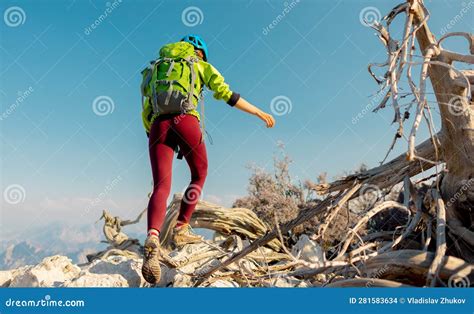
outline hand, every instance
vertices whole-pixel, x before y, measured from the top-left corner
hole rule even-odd
[[[267,128],[272,128],[275,124],[275,120],[272,115],[269,114],[260,110],[256,112],[257,117],[258,117],[266,123]]]
[[[255,115],[265,122],[266,126],[269,128],[273,127],[275,124],[275,120],[272,115],[268,114],[251,104],[242,97],[241,96],[235,105],[236,108],[250,114]]]

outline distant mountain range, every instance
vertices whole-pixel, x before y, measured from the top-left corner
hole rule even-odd
[[[107,244],[99,242],[105,239],[102,233],[102,224],[77,226],[66,225],[58,222],[44,226],[31,229],[16,234],[2,235],[0,246],[0,270],[5,270],[15,268],[26,265],[38,264],[45,257],[58,254],[67,256],[72,259],[72,263],[79,264],[87,262],[86,255],[97,252],[106,248]],[[124,230],[130,237],[142,238],[144,234],[134,231],[132,226],[130,231],[126,229]]]

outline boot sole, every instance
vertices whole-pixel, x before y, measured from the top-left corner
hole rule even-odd
[[[151,284],[155,284],[159,282],[161,278],[161,268],[158,260],[154,261],[145,261],[142,267],[142,274],[144,278],[147,282]]]

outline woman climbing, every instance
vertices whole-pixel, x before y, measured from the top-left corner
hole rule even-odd
[[[144,278],[152,284],[160,280],[160,260],[169,261],[161,250],[159,237],[161,228],[164,221],[167,207],[166,201],[170,193],[174,152],[179,149],[178,158],[184,157],[190,167],[191,181],[181,202],[178,219],[172,235],[173,244],[177,247],[202,241],[202,237],[193,233],[189,224],[191,217],[201,193],[206,178],[208,165],[206,148],[200,123],[202,118],[196,109],[205,86],[214,92],[214,98],[223,100],[231,106],[258,117],[270,128],[275,124],[274,118],[251,104],[230,89],[219,72],[208,61],[208,49],[203,39],[196,35],[187,35],[179,42],[165,45],[160,49],[159,58],[143,71],[142,94],[144,100],[142,117],[145,128],[149,137],[149,150],[154,186],[148,207],[148,231],[145,243],[145,258],[142,270]]]

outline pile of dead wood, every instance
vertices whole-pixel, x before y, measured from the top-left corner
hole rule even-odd
[[[363,214],[360,219],[347,230],[347,236],[338,246],[338,255],[331,254],[319,244],[331,219],[344,203],[348,201],[362,185],[356,182],[348,191],[326,198],[319,206],[302,211],[300,216],[294,220],[283,224],[276,230],[271,230],[250,210],[243,208],[226,208],[203,201],[199,202],[191,223],[193,227],[214,230],[218,236],[198,245],[192,245],[172,252],[171,256],[177,265],[177,270],[186,276],[174,277],[174,286],[207,286],[217,282],[232,282],[239,286],[295,286],[299,287],[322,286],[334,287],[343,286],[389,287],[431,285],[433,281],[438,286],[468,286],[473,282],[474,270],[473,265],[459,258],[451,256],[444,256],[437,263],[436,253],[428,250],[432,235],[424,237],[424,243],[419,243],[418,249],[401,249],[410,239],[410,245],[420,237],[413,237],[413,232],[423,225],[433,220],[429,213],[424,213],[420,210],[413,211],[413,206],[408,207],[393,201],[382,202]],[[379,212],[399,207],[411,216],[409,223],[398,230],[369,233],[362,238],[358,236],[358,231],[368,220]],[[288,248],[282,244],[283,235],[312,215],[322,215],[328,218],[320,227],[321,234],[303,235],[294,247]],[[177,216],[182,196],[176,194],[169,207],[162,238],[163,246],[168,247],[171,231]],[[434,277],[429,276],[435,268]],[[416,193],[411,186],[411,192]]]

